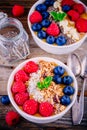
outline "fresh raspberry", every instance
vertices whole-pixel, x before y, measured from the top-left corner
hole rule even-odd
[[[20,81],[17,81],[16,83],[15,81],[12,87],[12,91],[14,94],[18,93],[25,92],[27,89],[24,83]]]
[[[37,23],[42,21],[42,16],[38,11],[34,11],[30,16],[30,18],[29,18],[31,23],[33,23],[31,24]]]
[[[27,92],[23,92],[21,93],[17,93],[14,98],[16,103],[17,103],[17,104],[22,106],[27,99],[28,101],[29,95]]]
[[[15,75],[14,77],[15,81],[21,81],[26,82],[29,78],[25,72],[24,70],[19,70]]]
[[[60,32],[59,26],[56,24],[58,23],[52,22],[48,28],[46,29],[46,33],[49,35],[54,36],[58,36]]]
[[[80,32],[87,32],[87,20],[83,18],[79,18],[76,22],[76,24],[75,25],[79,33]]]
[[[12,14],[16,17],[18,17],[24,14],[24,7],[20,5],[14,5],[12,9]]]
[[[53,108],[52,104],[51,104],[48,102],[42,102],[39,107],[39,113],[43,116],[45,117],[50,116],[53,114]]]
[[[71,11],[67,11],[69,12],[67,13],[71,20],[74,21],[78,20],[79,16],[80,17],[79,13],[74,10],[69,10]]]
[[[29,63],[28,61],[24,67],[25,72],[28,73],[32,73],[37,71],[38,70],[38,66],[35,62],[31,61],[29,61]]]
[[[23,106],[23,110],[27,113],[31,115],[33,115],[37,112],[38,108],[38,102],[33,99],[29,99],[31,100],[27,100],[24,104]]]
[[[61,5],[62,3],[62,6],[66,5],[73,6],[75,3],[75,1],[71,0],[62,0]]]
[[[84,13],[85,11],[85,10],[84,6],[80,3],[76,3],[73,7],[74,11],[75,10],[80,14]]]
[[[11,111],[7,112],[7,113],[5,117],[5,120],[8,125],[11,126],[16,125],[19,121],[19,117],[20,117],[18,113],[14,111]]]

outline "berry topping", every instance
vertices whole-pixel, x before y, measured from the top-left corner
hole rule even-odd
[[[71,96],[70,95],[74,94],[75,89],[71,86],[68,86],[64,87],[63,91],[65,95]]]
[[[17,112],[13,111],[8,111],[10,112],[7,112],[5,119],[7,124],[10,126],[16,125],[19,121],[19,114]]]
[[[46,11],[47,10],[47,6],[44,4],[39,4],[36,6],[36,10],[40,12]]]
[[[50,5],[51,7],[54,3],[54,0],[45,0],[44,4],[49,7]]]
[[[45,11],[41,13],[41,14],[43,18],[43,19],[47,19],[49,16],[49,12]]]
[[[50,24],[50,25],[46,30],[47,34],[53,36],[58,36],[60,32],[59,25],[58,27],[57,23],[54,22]]]
[[[66,105],[66,106],[70,104],[71,102],[71,100],[69,96],[67,95],[65,95],[60,98],[60,102],[62,105]]]
[[[30,61],[29,62],[28,61],[24,67],[25,72],[30,73],[37,72],[38,68],[38,64],[34,63],[36,62]]]
[[[24,104],[23,106],[23,110],[27,113],[31,115],[33,115],[37,112],[38,108],[38,102],[33,99],[29,99],[31,100],[27,100]]]
[[[78,19],[80,16],[78,12],[74,10],[69,10],[71,11],[67,11],[69,12],[67,13],[69,17],[72,21],[74,21],[78,20]]]
[[[46,43],[53,44],[55,42],[55,38],[52,36],[48,36],[46,40],[48,42]]]
[[[53,71],[54,73],[54,74],[62,76],[64,74],[65,70],[62,66],[56,66]]]
[[[73,7],[74,11],[75,10],[80,14],[84,13],[85,11],[85,10],[84,6],[80,3],[76,3]]]
[[[44,27],[48,27],[49,26],[51,22],[47,19],[44,19],[41,23],[42,26]]]
[[[24,71],[25,70],[19,70],[15,75],[14,77],[15,81],[21,81],[26,82],[29,78],[27,75]]]
[[[52,115],[54,110],[53,109],[52,103],[51,105],[49,102],[41,102],[39,108],[39,113],[43,116],[45,117],[50,116]]]
[[[17,81],[16,83],[15,81],[12,87],[12,91],[14,94],[17,93],[25,92],[27,88],[26,87],[24,83],[20,81]]]
[[[76,22],[76,24],[75,25],[79,33],[80,32],[87,32],[87,19],[81,18],[79,18]]]
[[[70,85],[73,81],[72,77],[70,76],[64,76],[63,79],[63,83],[67,85]]]
[[[67,41],[66,37],[61,35],[62,36],[58,36],[56,39],[56,44],[60,45],[58,46],[65,45]]]
[[[61,84],[62,82],[62,78],[58,75],[54,75],[53,77],[53,81],[57,84]]]
[[[47,36],[45,31],[42,30],[38,32],[37,36],[41,39],[47,38],[45,37]]]
[[[23,105],[26,100],[28,100],[29,96],[30,95],[26,92],[21,92],[23,93],[17,93],[14,98],[16,103],[19,105]]]
[[[40,23],[34,23],[32,26],[32,30],[35,31],[40,31],[42,27]]]
[[[1,97],[1,103],[5,105],[9,104],[10,102],[9,97],[6,95],[5,95]]]
[[[30,15],[30,19],[29,17],[31,23],[33,23],[31,24],[37,23],[42,21],[42,15],[39,13],[41,12],[35,11]]]
[[[75,1],[71,0],[62,0],[62,4],[61,2],[62,6],[66,5],[73,6],[75,3]]]
[[[62,5],[62,10],[65,12],[67,12],[72,8],[68,5],[64,5],[63,7]]]
[[[12,9],[12,14],[16,17],[18,17],[24,14],[24,7],[20,5],[14,5]]]

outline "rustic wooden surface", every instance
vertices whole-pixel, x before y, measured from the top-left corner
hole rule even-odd
[[[78,130],[76,129],[80,130],[87,129],[87,85],[86,83],[85,98],[85,103],[84,116],[82,121],[80,125],[76,126],[73,125],[72,122],[71,110],[63,117],[55,122],[41,125],[35,124],[28,121],[21,117],[20,123],[14,127],[8,127],[5,121],[5,114],[10,110],[14,110],[13,106],[11,104],[6,106],[1,104],[1,101],[0,104],[0,130],[6,129],[5,130],[9,129],[16,130],[23,130],[21,129],[28,130],[47,130],[66,130],[73,130],[71,129]],[[64,55],[60,56],[61,55],[56,55],[50,54],[44,51],[37,46],[33,40],[29,30],[28,28],[27,21],[27,17],[29,10],[31,7],[37,0],[0,0],[0,11],[2,11],[8,14],[8,17],[13,17],[11,11],[14,4],[19,4],[24,6],[25,8],[25,12],[23,16],[19,18],[18,16],[18,18],[22,23],[25,29],[29,35],[30,50],[31,54],[27,57],[30,58],[40,56],[46,56],[55,58],[62,61],[62,62],[66,63],[68,55]],[[7,95],[7,83],[9,76],[11,73],[13,69],[1,68],[0,69],[0,99],[2,95]],[[87,40],[85,40],[84,44],[78,49],[74,52],[77,54],[78,54],[82,61],[83,56],[87,54]],[[79,79],[79,91],[78,95],[79,95],[82,85],[82,80]],[[7,63],[3,61],[0,58],[0,64],[7,64]],[[23,61],[21,61],[14,64],[14,66],[16,66],[20,63]],[[85,0],[80,0],[83,1],[87,6],[87,1]]]

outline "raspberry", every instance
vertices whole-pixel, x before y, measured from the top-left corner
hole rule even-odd
[[[35,62],[31,61],[29,61],[29,63],[28,61],[24,67],[25,72],[28,73],[32,73],[37,71],[38,70],[38,66]]]
[[[30,16],[30,18],[29,18],[31,23],[33,23],[31,24],[37,23],[42,21],[42,16],[38,11],[34,11]]]
[[[85,11],[85,10],[84,6],[80,3],[76,3],[73,7],[73,9],[79,13],[80,14],[84,13]]]
[[[54,22],[52,23],[51,23],[49,27],[46,29],[46,33],[49,35],[54,36],[58,36],[58,35],[60,32],[58,25]]]
[[[87,32],[87,20],[83,18],[79,18],[76,22],[76,24],[75,25],[79,33],[80,32]]]
[[[51,104],[48,102],[42,102],[39,107],[39,113],[43,116],[45,117],[50,116],[53,114],[53,108],[52,104]]]
[[[10,126],[16,125],[19,121],[19,117],[20,117],[18,113],[14,111],[11,111],[7,112],[7,113],[5,117],[6,123]]]
[[[67,13],[70,18],[72,21],[76,21],[80,16],[79,13],[74,10],[69,10],[71,11],[67,11],[69,12]]]
[[[31,100],[27,100],[24,104],[23,106],[23,110],[27,113],[31,115],[33,115],[37,112],[38,108],[38,102],[33,99],[29,99]]]
[[[66,5],[73,6],[75,3],[75,1],[71,0],[62,0],[61,5],[62,3],[62,6]]]
[[[26,92],[21,92],[23,93],[17,93],[14,98],[16,103],[19,105],[23,105],[26,100],[28,100],[29,96],[30,95]]]
[[[26,87],[24,83],[20,81],[17,81],[16,83],[15,81],[12,87],[12,91],[15,95],[15,93],[25,92],[27,88]]]
[[[24,71],[25,70],[19,70],[15,75],[14,77],[15,81],[21,81],[26,82],[29,78],[27,75]]]
[[[24,7],[20,5],[14,5],[12,9],[12,14],[16,17],[20,16],[24,14]]]

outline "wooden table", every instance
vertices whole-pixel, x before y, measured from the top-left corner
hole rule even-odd
[[[9,105],[2,105],[0,101],[0,126],[2,129],[0,128],[0,130],[3,130],[3,129],[7,130],[7,128],[14,130],[23,130],[21,129],[28,130],[43,130],[41,129],[48,130],[54,130],[56,129],[67,130],[65,129],[70,130],[74,129],[75,130],[79,129],[79,130],[87,128],[87,85],[86,83],[85,98],[85,103],[84,116],[82,121],[80,125],[76,126],[73,125],[72,122],[71,110],[64,116],[60,119],[52,123],[45,124],[41,125],[35,124],[28,121],[21,117],[20,123],[15,126],[16,127],[8,127],[5,121],[5,117],[6,113],[10,110],[15,110],[11,104]],[[27,57],[30,58],[40,56],[46,56],[55,58],[62,61],[62,62],[66,63],[68,55],[56,55],[50,54],[44,51],[37,46],[32,38],[32,37],[28,28],[27,22],[27,18],[28,12],[31,7],[37,0],[0,0],[0,11],[2,11],[8,14],[8,17],[13,17],[11,11],[14,4],[19,4],[24,6],[25,8],[25,13],[22,17],[18,18],[22,23],[25,29],[29,35],[29,39],[30,49],[31,54]],[[0,98],[3,95],[7,95],[7,83],[9,76],[13,70],[13,69],[4,68],[0,68]],[[81,60],[87,53],[87,39],[82,46],[74,52],[77,54],[81,57]],[[80,92],[82,86],[82,82],[79,78],[79,92]],[[0,58],[0,64],[7,64],[7,63],[3,61]],[[14,64],[14,66],[16,66],[20,63],[23,61],[21,61]],[[81,0],[86,4],[87,6],[87,2],[86,0]],[[79,93],[77,94],[79,95]]]

